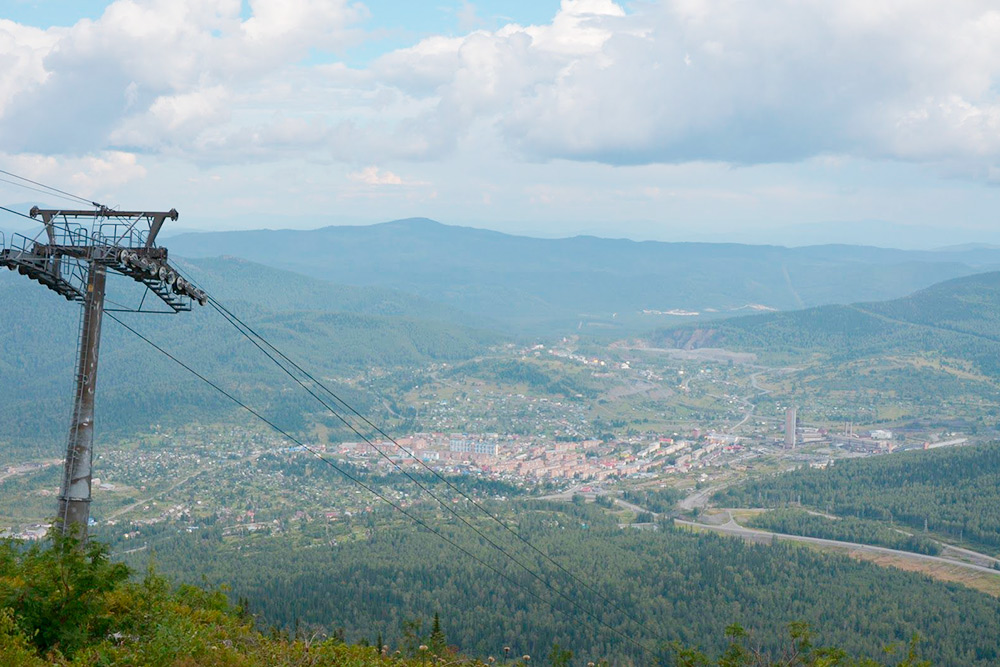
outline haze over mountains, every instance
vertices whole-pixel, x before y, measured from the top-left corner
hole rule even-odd
[[[768,309],[787,310],[827,304],[891,299],[944,280],[1000,267],[1000,250],[985,247],[932,251],[909,251],[860,246],[830,245],[793,248],[729,244],[640,242],[582,236],[562,239],[538,239],[464,227],[447,226],[427,219],[409,219],[368,226],[339,226],[307,231],[271,230],[182,234],[169,240],[172,254],[193,258],[231,255],[343,284],[391,287],[498,322],[509,330],[539,333],[606,332],[612,335],[647,330],[695,316],[714,317]]]
[[[658,346],[716,346],[776,354],[823,354],[833,359],[877,357],[891,344],[897,354],[933,349],[980,375],[999,375],[1000,342],[993,338],[1000,306],[1000,273],[967,276],[1000,264],[1000,250],[981,246],[929,252],[850,246],[781,247],[728,244],[655,243],[585,237],[551,240],[520,237],[414,219],[367,227],[333,227],[312,231],[268,231],[191,234],[171,238],[170,251],[184,272],[313,367],[331,373],[472,358],[493,344],[525,335],[583,333],[610,337],[642,335]],[[0,325],[0,380],[21,390],[0,402],[0,421],[33,425],[32,433],[62,432],[60,417],[67,412],[78,312],[36,285],[4,271],[0,276],[0,304],[9,312],[33,312],[32,319],[6,318]],[[168,416],[169,412],[220,408],[190,379],[108,321],[101,384],[106,413],[125,423]],[[250,381],[261,365],[244,360],[240,337],[207,309],[178,317],[130,319],[161,344],[238,386],[267,393],[271,388]],[[133,305],[139,301],[130,283],[114,284],[108,298]],[[767,307],[790,311],[712,321]],[[161,378],[166,378],[174,408],[165,410]],[[274,399],[273,409],[291,414],[298,409]],[[690,312],[688,316],[665,314],[672,309]]]
[[[465,359],[502,339],[494,332],[470,327],[471,316],[408,294],[378,287],[337,285],[236,259],[176,260],[177,266],[282,348],[324,376],[354,374],[363,369],[411,366],[428,362]],[[0,318],[0,386],[19,388],[0,395],[0,431],[9,440],[31,445],[35,453],[58,454],[69,411],[80,309],[14,272],[2,271],[0,275],[0,308],[15,316]],[[100,377],[101,413],[99,428],[112,429],[217,414],[232,407],[183,370],[106,317],[103,328]],[[211,308],[195,308],[192,312],[169,316],[115,314],[187,363],[244,397],[252,395],[267,402],[266,412],[293,426],[301,423],[308,403],[286,393],[287,380]],[[107,308],[136,307],[142,295],[131,280],[110,278]],[[367,407],[372,398],[342,387],[340,391],[358,404]]]
[[[720,347],[805,358],[817,354],[829,355],[840,362],[889,354],[899,356],[911,354],[934,355],[961,361],[967,365],[966,374],[1000,379],[1000,272],[989,272],[945,281],[901,298],[886,301],[822,306],[796,311],[738,317],[700,327],[678,327],[659,330],[650,337],[653,344],[679,348]]]

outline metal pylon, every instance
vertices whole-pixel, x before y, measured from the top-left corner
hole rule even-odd
[[[67,531],[72,526],[79,526],[85,534],[89,519],[91,494],[96,387],[101,330],[107,274],[104,266],[91,262],[79,334],[79,355],[75,397],[67,447],[66,461],[59,498],[58,515],[62,522],[63,530]]]
[[[79,333],[79,354],[76,377],[75,396],[57,515],[64,533],[73,531],[85,539],[90,515],[96,388],[101,330],[108,273],[117,273],[143,285],[167,310],[147,308],[145,296],[136,308],[112,308],[119,311],[173,313],[190,311],[193,303],[207,304],[207,294],[183,278],[169,265],[167,249],[155,245],[155,239],[165,221],[179,218],[176,210],[164,212],[118,211],[102,207],[92,210],[42,210],[34,207],[29,214],[34,218],[40,217],[45,227],[34,239],[17,234],[7,243],[0,241],[0,264],[29,277],[66,298],[84,304]]]

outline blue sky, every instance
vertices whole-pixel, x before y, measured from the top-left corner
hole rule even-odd
[[[24,24],[43,28],[47,28],[55,25],[64,26],[72,25],[82,18],[97,19],[102,14],[107,2],[99,0],[4,0],[0,5],[4,18]]]
[[[397,0],[369,0],[363,3],[370,11],[373,26],[395,28],[400,27],[419,35],[424,35],[451,31],[462,32],[468,27],[461,24],[461,14],[471,4],[475,13],[487,27],[495,28],[507,22],[540,23],[549,20],[559,7],[559,2],[550,0],[481,0],[474,3],[456,2],[449,0],[432,1],[427,3]],[[53,26],[70,26],[83,18],[98,19],[108,4],[107,0],[4,0],[0,5],[4,18],[28,25],[45,28]],[[249,1],[243,0],[241,15],[247,18],[252,12]]]
[[[183,228],[315,227],[327,224],[364,224],[412,216],[546,237],[585,233],[641,239],[801,243],[833,241],[923,247],[972,242],[999,243],[1000,121],[1000,15],[991,2],[918,0],[778,0],[765,4],[704,0],[414,3],[385,0],[116,0],[0,0],[0,167],[115,206],[179,208]],[[34,194],[0,184],[4,205],[29,205]]]
[[[349,63],[360,65],[387,51],[408,46],[423,38],[437,34],[460,35],[479,28],[496,29],[507,23],[514,22],[525,24],[542,23],[551,19],[560,6],[558,0],[482,0],[475,2],[444,0],[428,2],[409,2],[398,0],[368,0],[362,3],[370,14],[362,24],[371,34],[371,38],[339,55]],[[99,20],[109,2],[105,0],[0,0],[0,17],[26,25],[44,28],[73,25],[82,19]],[[325,53],[309,58],[307,62],[328,62],[338,59]],[[253,14],[249,0],[242,0],[241,17],[248,18]]]

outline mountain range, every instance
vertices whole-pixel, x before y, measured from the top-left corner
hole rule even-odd
[[[714,318],[756,310],[789,310],[834,303],[891,299],[954,277],[1000,268],[1000,250],[985,247],[932,251],[909,251],[861,246],[829,245],[794,248],[734,244],[641,242],[583,236],[559,239],[543,239],[442,224],[419,217],[369,226],[336,226],[307,231],[271,230],[182,234],[168,239],[172,254],[200,258],[228,255],[342,284],[386,287],[412,294],[489,320],[511,331],[545,334],[563,334],[580,331],[615,336],[700,317]]]
[[[678,348],[721,347],[802,358],[823,353],[838,361],[885,354],[930,353],[963,360],[973,366],[977,372],[1000,380],[1000,272],[988,272],[942,282],[901,298],[879,302],[863,302],[847,305],[828,305],[795,311],[744,316],[698,326],[676,327],[657,330],[649,338],[653,345]]]
[[[326,228],[312,232],[270,231],[180,235],[170,240],[171,258],[184,272],[305,365],[328,378],[479,356],[491,345],[539,333],[560,335],[581,329],[611,337],[642,335],[654,346],[724,346],[780,356],[820,355],[835,362],[892,353],[918,355],[930,350],[977,377],[1000,377],[1000,273],[976,273],[1000,261],[997,248],[973,247],[936,251],[910,251],[848,246],[796,248],[726,244],[664,244],[590,238],[544,240],[441,225],[427,220],[410,220],[367,227]],[[10,272],[0,272],[0,386],[18,388],[0,395],[0,433],[0,437],[58,452],[69,410],[79,312],[38,285]],[[105,325],[101,372],[102,428],[123,428],[206,414],[217,415],[227,404],[109,319]],[[259,400],[288,427],[300,427],[313,407],[283,390],[285,379],[209,307],[176,316],[119,316],[224,386]],[[140,297],[131,281],[112,282],[109,305],[135,305]],[[725,319],[721,316],[752,309],[790,309],[815,303],[824,305]],[[361,407],[377,398],[340,386]],[[657,315],[673,308],[701,315]],[[692,324],[656,328],[661,321]]]

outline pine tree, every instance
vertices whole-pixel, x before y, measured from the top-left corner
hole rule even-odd
[[[434,654],[441,656],[446,651],[447,643],[445,636],[441,628],[439,614],[435,612],[432,625],[432,630],[429,639],[430,648]]]

